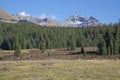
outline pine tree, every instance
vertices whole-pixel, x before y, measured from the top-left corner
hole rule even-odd
[[[117,31],[116,40],[118,45],[117,46],[117,50],[120,55],[120,21],[117,26]]]
[[[98,48],[99,53],[102,55],[106,55],[107,54],[106,49],[106,44],[104,40],[102,39],[101,39],[98,44],[97,46]]]
[[[70,44],[71,46],[71,50],[75,50],[76,48],[76,44],[74,39],[72,39]]]
[[[98,34],[97,39],[98,40],[97,43],[98,53],[101,55],[107,55],[107,46],[106,48],[107,43],[105,42],[106,38],[105,40],[103,35],[105,34]]]
[[[44,52],[46,48],[46,43],[44,39],[41,41],[41,47],[39,48],[43,51],[41,52]]]
[[[67,50],[70,50],[70,40],[68,38],[67,43]]]
[[[75,50],[76,48],[76,43],[74,38],[72,37],[70,41],[70,50]]]
[[[15,44],[15,49],[14,56],[17,57],[21,57],[21,48],[19,43],[17,41]]]
[[[51,43],[49,39],[47,39],[46,46],[47,49],[50,49],[52,47],[50,45]]]
[[[81,52],[85,57],[86,55],[86,51],[85,51],[83,46],[81,46]]]
[[[118,50],[119,45],[118,42],[118,28],[117,24],[113,27],[115,27],[115,31],[113,35],[114,35],[113,44],[114,48],[113,46],[114,49],[113,50],[114,54],[118,54],[119,53]]]

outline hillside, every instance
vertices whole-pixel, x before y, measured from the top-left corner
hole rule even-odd
[[[17,20],[15,18],[0,8],[0,20],[4,20],[8,21]]]

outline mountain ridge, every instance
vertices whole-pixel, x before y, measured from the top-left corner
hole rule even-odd
[[[23,16],[19,14],[14,14],[13,16],[18,19],[21,20],[26,20],[34,23],[38,25],[51,26],[65,26],[65,27],[69,26],[70,28],[70,26],[75,27],[90,26],[94,26],[101,25],[101,23],[99,22],[100,21],[95,18],[91,16],[89,17],[85,17],[78,15],[73,15],[67,18],[65,21],[61,22],[57,22],[57,21],[46,18],[41,18],[43,19],[33,17],[31,16]]]
[[[1,22],[12,23],[27,23],[39,25],[44,26],[59,27],[57,26],[62,27],[60,26],[69,27],[79,27],[86,26],[84,27],[90,26],[94,26],[101,25],[101,23],[95,18],[91,16],[89,17],[84,17],[79,15],[75,15],[69,16],[66,20],[62,22],[58,22],[54,20],[50,19],[46,17],[41,19],[30,15],[25,15],[25,13],[23,14],[24,13],[20,14],[22,13],[14,14],[11,15],[5,11],[1,9],[0,10],[0,20]]]
[[[66,23],[68,27],[68,24],[70,27],[70,25],[78,27],[85,26],[94,26],[101,25],[101,23],[95,18],[91,16],[89,17],[85,17],[78,15],[73,15],[69,17],[67,17],[69,18],[65,20],[65,25]]]

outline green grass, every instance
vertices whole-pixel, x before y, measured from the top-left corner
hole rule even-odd
[[[0,80],[120,80],[120,61],[118,60],[38,60],[34,61],[30,60],[31,61],[25,60],[27,61],[1,61],[0,64]]]

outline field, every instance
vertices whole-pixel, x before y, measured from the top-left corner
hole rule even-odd
[[[61,49],[51,49],[45,50],[45,51],[43,54],[41,50],[37,49],[28,49],[22,50],[21,56],[22,55],[20,58],[15,58],[14,55],[14,51],[12,50],[0,50],[0,60],[3,61],[4,59],[4,61],[8,60],[6,61],[11,61],[16,60],[14,61],[19,60],[57,60],[55,59],[60,60],[100,60],[104,59],[111,60],[116,60],[120,59],[120,55],[119,55],[103,56],[98,54],[97,52],[97,48],[95,47],[86,47],[85,50],[87,53],[87,55],[84,55],[80,53],[80,48],[76,48],[76,50],[70,50],[70,51],[65,48]]]
[[[62,49],[51,49],[45,50],[44,54],[43,52],[38,49],[28,49],[22,50],[22,58],[21,56],[20,60],[47,60],[56,59],[69,60],[73,60],[81,58],[83,56],[80,56],[80,48],[76,48],[76,50],[74,50],[68,51],[68,50],[64,48]],[[0,50],[0,59],[3,60],[15,60],[14,55],[14,51],[12,50]],[[96,51],[96,48],[92,47],[94,48],[90,47],[92,48],[86,48],[87,52],[88,51],[95,49]]]
[[[43,54],[40,50],[36,49],[32,49],[22,50],[22,56],[17,58],[13,56],[14,52],[15,51],[10,50],[6,51],[7,50],[0,50],[0,80],[120,80],[120,56],[102,56],[94,52],[98,49],[90,47],[86,48],[85,49],[87,53],[87,55],[86,56],[81,54],[80,52],[80,48],[76,48],[78,49],[71,51],[66,50],[68,49],[52,49],[46,50]]]
[[[20,60],[22,61],[1,61],[0,64],[0,80],[120,80],[120,61],[118,60],[22,60],[24,61]]]

